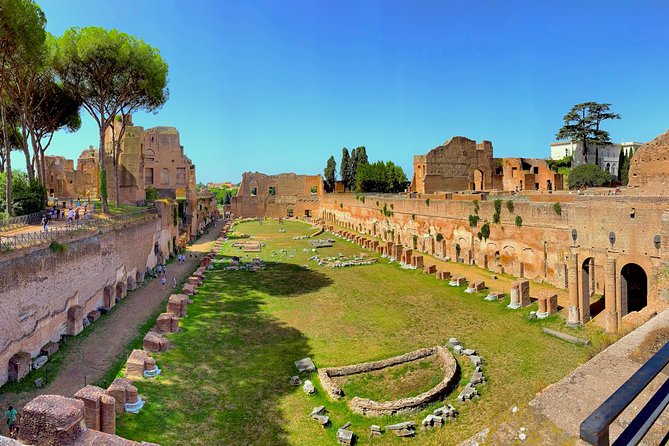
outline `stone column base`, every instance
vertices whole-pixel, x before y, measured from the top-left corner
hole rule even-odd
[[[570,306],[568,311],[568,315],[567,324],[570,327],[575,327],[580,326],[583,324],[582,323],[579,319],[579,312],[578,307],[574,306]]]
[[[618,331],[618,317],[617,312],[613,311],[609,311],[606,313],[605,320],[605,327],[606,331],[610,333],[614,333]]]

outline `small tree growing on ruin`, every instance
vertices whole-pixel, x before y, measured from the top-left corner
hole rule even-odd
[[[601,123],[606,120],[615,119],[621,119],[620,115],[610,111],[610,104],[602,104],[594,102],[586,102],[574,105],[570,111],[563,118],[564,124],[556,134],[556,140],[570,140],[576,142],[580,142],[582,146],[582,153],[585,163],[589,163],[587,151],[589,146],[595,146],[595,158],[594,163],[598,164],[599,160],[598,151],[600,147],[610,143],[610,136],[608,132],[601,129]]]

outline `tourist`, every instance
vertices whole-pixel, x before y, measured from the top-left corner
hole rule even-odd
[[[78,196],[77,201],[77,207],[81,207],[81,200]]]
[[[6,423],[9,429],[10,436],[13,437],[14,433],[14,426],[16,421],[17,415],[17,411],[10,405],[7,410],[4,416],[5,419],[6,417]]]
[[[177,279],[175,275],[173,278],[173,288],[176,288],[177,286]]]
[[[166,279],[164,275],[161,279],[161,283],[163,291],[165,289]]]
[[[84,223],[87,223],[89,215],[88,216],[88,212],[85,207],[84,214]]]
[[[75,212],[75,220],[78,225],[78,221],[80,218],[80,210],[78,207]]]
[[[74,213],[71,207],[68,211],[67,224],[68,226],[72,225]]]

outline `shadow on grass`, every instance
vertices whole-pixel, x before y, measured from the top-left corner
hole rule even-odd
[[[307,338],[300,332],[262,311],[267,296],[289,297],[315,291],[330,284],[330,279],[318,272],[283,263],[267,263],[267,269],[259,272],[213,270],[188,309],[188,318],[182,320],[183,330],[169,337],[175,348],[155,357],[164,373],[158,379],[137,383],[140,393],[147,398],[147,406],[137,415],[123,414],[118,421],[117,433],[128,438],[173,445],[220,444],[289,445],[281,401],[287,393],[303,391],[290,385],[289,380],[296,372],[294,361],[311,355]]]

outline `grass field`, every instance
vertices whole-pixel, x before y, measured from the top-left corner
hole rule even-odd
[[[183,330],[170,336],[175,348],[155,356],[164,373],[156,379],[136,383],[141,395],[147,398],[147,404],[139,415],[124,414],[117,420],[117,433],[127,438],[156,442],[165,445],[333,445],[337,428],[349,420],[360,444],[370,444],[369,425],[411,420],[420,422],[427,412],[444,403],[434,403],[423,412],[396,417],[370,418],[350,413],[346,399],[333,403],[323,392],[314,373],[311,378],[319,391],[311,397],[289,384],[289,378],[296,373],[293,361],[310,356],[319,367],[346,365],[385,358],[446,342],[451,337],[458,337],[466,347],[475,348],[483,358],[487,383],[479,388],[482,397],[475,402],[457,403],[455,397],[472,373],[472,365],[458,357],[463,370],[460,387],[446,399],[461,411],[458,420],[439,429],[419,434],[412,442],[417,445],[452,445],[491,425],[515,405],[525,405],[542,387],[555,382],[586,360],[592,348],[575,346],[540,333],[543,326],[567,330],[559,316],[529,321],[528,314],[536,305],[517,311],[506,309],[507,302],[486,302],[481,294],[469,295],[419,271],[403,270],[383,259],[374,265],[334,269],[322,267],[307,259],[313,255],[307,240],[293,240],[294,236],[311,234],[314,230],[304,223],[265,221],[263,225],[251,221],[235,227],[240,232],[255,236],[266,244],[261,253],[243,254],[227,242],[222,255],[240,255],[247,260],[259,255],[267,262],[267,268],[257,273],[216,269],[210,273],[181,323]],[[367,397],[399,394],[421,391],[435,379],[429,367],[420,370],[389,370],[387,374],[363,376],[348,382],[349,390],[365,392]],[[334,247],[318,250],[320,256],[361,253],[362,248],[338,239]],[[312,407],[326,405],[333,426],[325,430],[308,417]],[[388,433],[372,444],[399,444],[404,442]],[[573,331],[580,337],[597,337],[596,328],[584,327]],[[400,381],[408,374],[417,375],[414,383]],[[393,385],[393,372],[400,382]]]

